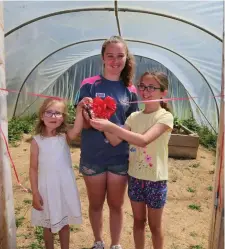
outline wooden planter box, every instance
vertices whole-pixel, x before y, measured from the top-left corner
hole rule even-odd
[[[168,146],[169,157],[177,158],[190,159],[196,159],[199,145],[199,136],[191,131],[187,128],[181,125],[181,128],[188,134],[176,134],[172,133],[169,142],[169,148]]]

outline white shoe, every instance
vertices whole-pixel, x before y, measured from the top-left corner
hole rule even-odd
[[[111,248],[109,249],[122,249],[121,245],[115,245],[111,246]]]
[[[91,249],[104,249],[104,245],[105,246],[103,241],[97,241],[97,243],[96,241]]]

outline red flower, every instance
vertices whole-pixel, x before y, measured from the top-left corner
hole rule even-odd
[[[109,118],[115,113],[116,109],[116,103],[114,99],[108,96],[104,99],[104,100],[98,97],[95,98],[94,97],[92,106],[95,117],[107,119],[111,119]]]

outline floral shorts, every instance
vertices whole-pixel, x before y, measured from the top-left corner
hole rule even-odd
[[[156,209],[161,208],[165,205],[167,196],[167,181],[159,181],[155,182],[151,181],[137,179],[133,177],[129,176],[128,191],[128,195],[131,201],[141,202],[145,202],[145,203],[149,208],[153,208]]]

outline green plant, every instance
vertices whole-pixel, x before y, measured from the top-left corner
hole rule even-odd
[[[36,242],[33,242],[30,246],[29,248],[34,249],[44,249],[44,247]]]
[[[195,193],[193,192],[197,191],[189,187],[187,189],[188,192]]]
[[[18,217],[20,218],[16,218],[16,226],[17,228],[22,225],[23,221],[25,218],[23,217]]]
[[[34,249],[44,249],[43,242],[44,242],[43,237],[43,228],[41,227],[36,227],[34,231],[34,233],[36,241],[33,241],[31,245],[30,244],[29,248]]]
[[[200,211],[201,210],[201,206],[199,205],[194,204],[190,204],[188,207],[189,209],[196,210]]]
[[[33,201],[29,199],[25,199],[22,201],[26,204],[31,204],[32,202]]]
[[[202,249],[204,248],[200,245],[194,245],[190,246],[190,249]]]
[[[18,214],[22,208],[22,206],[17,206],[19,207],[15,207],[15,211],[17,211],[14,213]]]
[[[207,189],[208,191],[212,191],[213,189],[212,185],[211,187],[210,185]]]
[[[74,122],[76,111],[73,104],[71,103],[67,105],[68,114],[68,118],[67,122],[70,124],[73,124]]]
[[[20,140],[21,139],[23,134],[27,134],[32,132],[34,128],[35,123],[37,118],[37,116],[35,113],[34,115],[25,117],[20,117],[22,118],[16,117],[11,119],[8,123],[8,139],[10,144],[15,145],[15,142]]]
[[[177,118],[179,117],[174,117],[174,126],[176,127],[180,127],[180,126],[182,123],[182,121]]]
[[[41,243],[43,240],[43,228],[41,227],[36,227],[35,230],[35,236],[38,242]]]
[[[200,127],[197,123],[193,118],[188,118],[190,119],[182,120],[180,122],[189,129],[192,130],[192,131],[197,133],[200,128]]]
[[[174,120],[174,125],[177,125],[181,124],[185,126],[190,130],[198,134],[199,136],[200,144],[209,149],[215,149],[216,147],[217,138],[217,134],[216,134],[212,131],[206,126],[204,125],[202,126],[197,123],[193,118],[191,118],[184,120],[178,120],[177,116]]]
[[[79,166],[75,164],[76,165],[73,165],[74,170],[75,169],[79,169]]]

